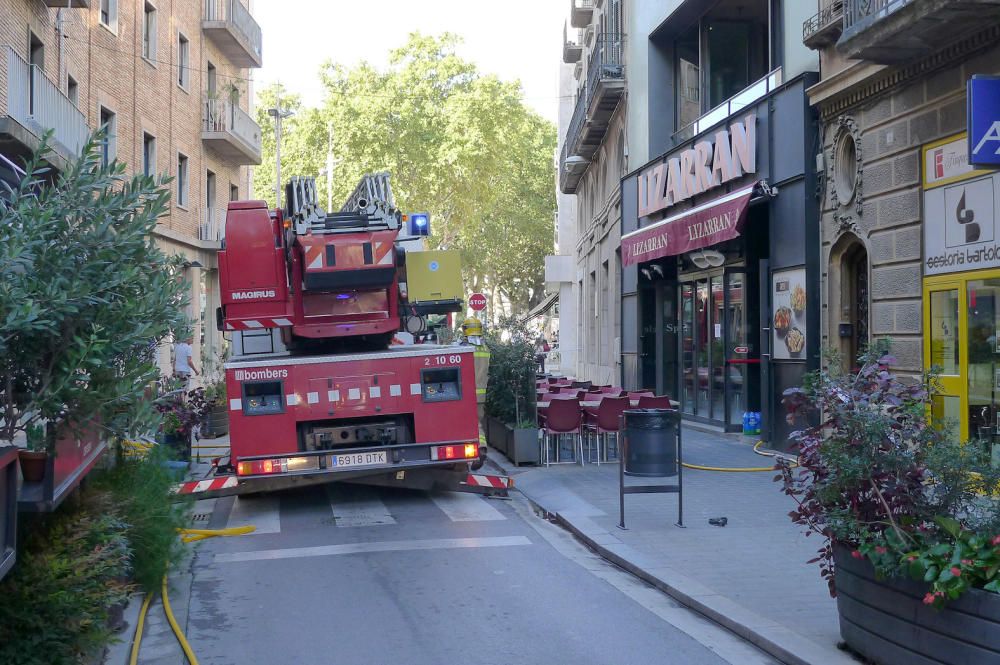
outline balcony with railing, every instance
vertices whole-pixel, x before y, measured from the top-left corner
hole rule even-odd
[[[20,149],[15,152],[34,150],[45,132],[52,129],[52,135],[48,143],[57,157],[67,160],[79,154],[90,133],[90,129],[82,112],[59,90],[58,86],[47,78],[41,68],[30,64],[8,46],[6,52],[7,75],[6,80],[7,111],[0,115],[0,137],[14,142]]]
[[[843,0],[821,0],[819,12],[803,23],[803,44],[812,49],[818,49],[836,43],[842,32],[843,27],[844,5]]]
[[[258,68],[262,66],[262,40],[261,29],[247,8],[238,0],[205,0],[205,12],[202,24],[203,31],[230,60],[234,64],[240,67],[254,67]]]
[[[592,21],[594,9],[594,0],[570,0],[571,6],[570,22],[573,28],[584,28]]]
[[[563,63],[574,63],[579,62],[582,56],[583,48],[583,41],[582,30],[578,29],[573,29],[573,39],[571,42],[568,25],[564,23],[563,48]]]
[[[222,239],[224,235],[224,222],[225,216],[224,212],[212,207],[206,207],[201,209],[200,221],[198,231],[198,239],[204,241],[214,243],[219,243]]]
[[[203,111],[202,140],[222,156],[238,164],[252,164],[257,165],[261,163],[261,130],[252,117],[231,100],[207,97],[204,102]]]
[[[560,155],[559,170],[560,189],[563,193],[570,194],[575,193],[582,176],[590,162],[589,158],[577,154],[577,148],[585,120],[587,105],[587,91],[585,85],[579,91]]]
[[[876,63],[893,64],[908,61],[928,54],[982,30],[1000,19],[1000,7],[995,0],[844,0],[843,32],[836,46],[847,58],[867,60]]]

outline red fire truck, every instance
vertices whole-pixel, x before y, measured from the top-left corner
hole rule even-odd
[[[407,218],[395,206],[387,173],[365,176],[339,213],[328,213],[318,207],[314,180],[294,177],[286,188],[286,208],[270,211],[262,200],[229,203],[223,249],[218,254],[222,305],[217,312],[218,328],[231,334],[233,355],[225,367],[230,421],[231,457],[220,461],[216,476],[184,484],[179,491],[216,496],[338,481],[429,489],[505,490],[508,479],[469,472],[480,455],[472,347],[390,343],[401,328],[419,333],[428,315],[460,311],[464,303],[457,297],[424,300],[408,299],[407,264],[430,266],[430,279],[448,257],[430,252],[406,252]],[[412,232],[426,232],[427,216],[418,218],[423,227]],[[448,294],[444,287],[432,293]]]

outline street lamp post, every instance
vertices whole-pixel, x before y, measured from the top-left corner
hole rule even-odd
[[[293,115],[295,111],[281,108],[280,94],[276,99],[275,106],[267,110],[268,115],[275,119],[276,148],[276,207],[281,209],[281,152],[282,130],[282,120]]]

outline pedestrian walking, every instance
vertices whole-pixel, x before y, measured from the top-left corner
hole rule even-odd
[[[193,361],[193,349],[192,347],[193,337],[188,336],[182,340],[174,344],[174,376],[182,380],[184,389],[187,388],[192,373],[199,376],[199,372]]]

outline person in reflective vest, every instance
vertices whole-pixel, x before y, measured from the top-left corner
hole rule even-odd
[[[479,458],[473,465],[473,469],[481,468],[485,462],[487,453],[487,444],[485,434],[485,405],[489,374],[490,354],[489,348],[484,342],[482,334],[482,324],[474,317],[468,317],[462,324],[463,335],[466,343],[475,347],[474,356],[474,361],[476,388],[477,413],[479,425]]]

